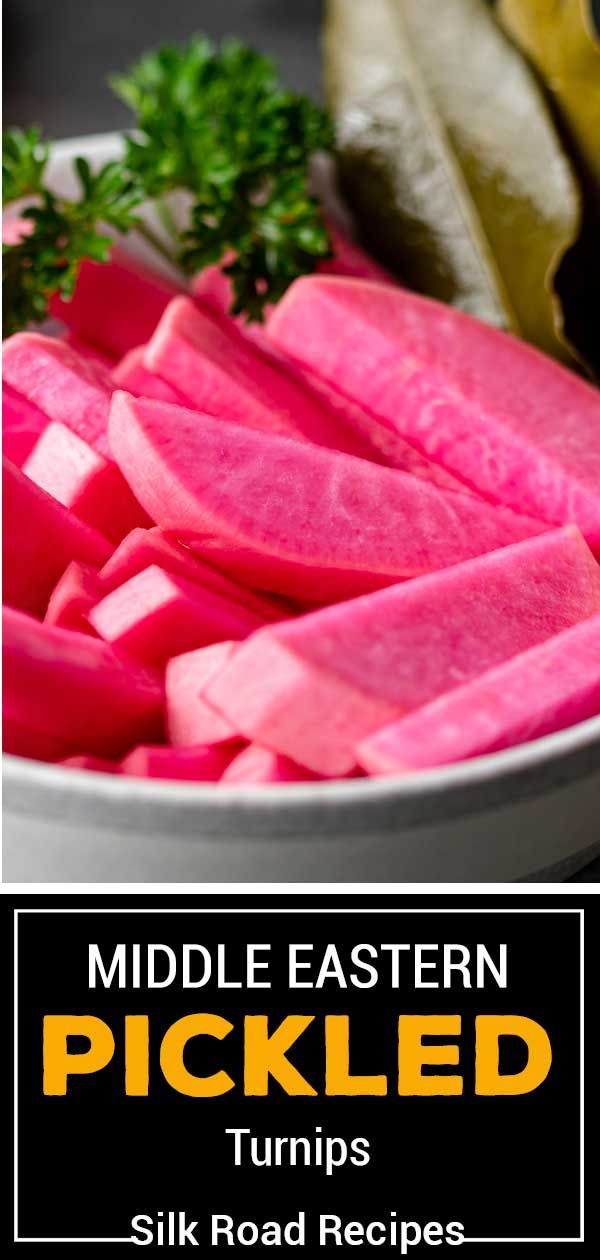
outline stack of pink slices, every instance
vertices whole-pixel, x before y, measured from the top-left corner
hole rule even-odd
[[[211,269],[186,293],[117,251],[108,265],[84,264],[73,302],[53,305],[66,330],[56,336],[19,332],[4,345],[4,745],[7,752],[86,770],[229,785],[291,783],[364,775],[406,774],[504,749],[600,714],[600,393],[533,349],[448,307],[403,291],[340,237],[338,273],[324,272],[296,281],[265,324],[251,329],[227,317],[227,282]]]

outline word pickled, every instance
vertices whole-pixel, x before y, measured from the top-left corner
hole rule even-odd
[[[350,1069],[350,1017],[334,1014],[324,1016],[289,1014],[271,1030],[268,1015],[247,1015],[243,1022],[243,1062],[235,1079],[224,1068],[203,1076],[191,1072],[184,1061],[186,1047],[193,1038],[207,1038],[221,1042],[235,1029],[233,1023],[215,1013],[195,1013],[176,1020],[166,1031],[160,1045],[160,1067],[165,1080],[174,1091],[192,1098],[215,1098],[241,1087],[246,1096],[267,1097],[273,1080],[290,1096],[386,1096],[393,1088],[401,1096],[461,1096],[465,1090],[462,1072],[433,1073],[433,1066],[460,1067],[461,1015],[399,1015],[395,1036],[397,1047],[397,1075],[392,1083],[387,1074],[353,1074]],[[548,1034],[538,1022],[519,1015],[480,1015],[475,1018],[474,1093],[482,1096],[519,1095],[532,1092],[542,1084],[551,1069],[552,1051]],[[115,1035],[106,1021],[94,1015],[52,1015],[44,1017],[43,1040],[43,1090],[46,1095],[67,1095],[71,1077],[98,1074],[110,1064],[116,1049]],[[150,1088],[150,1017],[146,1015],[125,1015],[123,1030],[124,1087],[126,1096],[148,1096]],[[287,1056],[315,1020],[323,1021],[324,1073],[318,1089]],[[507,1038],[520,1039],[526,1050],[526,1065],[517,1073],[500,1073],[500,1041]],[[87,1038],[88,1046],[81,1052],[70,1051],[69,1038]],[[426,1044],[424,1038],[447,1038],[446,1044]]]

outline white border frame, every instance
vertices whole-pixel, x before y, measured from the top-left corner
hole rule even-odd
[[[121,1239],[33,1239],[19,1236],[19,915],[133,915],[237,915],[351,915],[360,908],[351,906],[296,906],[226,907],[210,906],[199,908],[189,907],[123,907],[117,906],[77,908],[66,906],[36,908],[32,906],[13,911],[14,927],[14,1200],[13,1204],[14,1242],[76,1242],[80,1244],[132,1242],[131,1236]],[[585,1045],[584,1041],[585,1025],[585,960],[584,945],[585,911],[578,908],[499,906],[481,907],[419,907],[383,906],[380,911],[374,906],[366,908],[382,915],[523,915],[578,915],[580,922],[580,1219],[579,1236],[566,1239],[537,1239],[531,1236],[523,1239],[480,1239],[465,1237],[465,1242],[507,1242],[511,1244],[537,1244],[541,1242],[585,1242]]]

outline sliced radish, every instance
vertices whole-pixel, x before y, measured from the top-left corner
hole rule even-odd
[[[394,432],[375,415],[347,397],[317,374],[291,358],[270,341],[263,324],[248,323],[240,316],[233,321],[245,340],[249,341],[275,365],[296,379],[317,401],[337,418],[337,431],[327,430],[331,439],[325,444],[337,449],[349,449],[348,434],[355,434],[355,453],[374,462],[405,471],[444,488],[466,490],[464,483],[430,459],[399,433]],[[231,304],[231,290],[228,278],[219,267],[205,269],[194,281],[194,291],[223,318],[232,319],[227,314]],[[141,395],[143,390],[131,388],[130,392]],[[126,381],[121,381],[121,388],[128,388]],[[152,393],[145,393],[150,397],[158,396]]]
[[[121,472],[111,460],[107,460],[68,428],[54,421],[46,428],[23,466],[23,472],[72,512],[116,544],[138,525],[146,525],[152,522],[134,497]]]
[[[5,384],[2,391],[2,420],[3,454],[20,468],[24,463],[49,421],[48,417],[39,408]]]
[[[26,723],[20,722],[10,715],[8,705],[3,703],[2,736],[4,753],[41,761],[54,762],[62,760],[70,750],[71,746],[68,740],[31,727]]]
[[[220,780],[235,754],[235,750],[225,745],[208,747],[204,746],[185,747],[175,748],[156,745],[154,746],[140,746],[127,755],[121,762],[121,773],[138,777],[213,782]]]
[[[329,410],[297,379],[250,344],[230,320],[202,310],[189,299],[180,296],[169,305],[146,349],[145,365],[179,390],[191,406],[203,412],[255,429],[282,434],[360,455],[370,454],[371,448],[348,428],[342,416]]]
[[[331,277],[304,277],[292,285],[272,316],[268,331],[274,343],[384,420],[396,432],[416,443],[425,453],[489,499],[555,524],[576,522],[592,546],[600,548],[600,395],[593,386],[516,337],[508,336],[454,308],[393,287]]]
[[[47,415],[49,419],[61,422],[102,453],[108,453],[106,432],[109,407],[113,383],[109,372],[99,363],[84,357],[62,342],[38,333],[16,333],[4,343],[3,364],[3,380]]]
[[[102,265],[85,259],[79,271],[75,293],[68,303],[55,296],[51,305],[53,315],[61,320],[78,336],[111,356],[118,358],[150,337],[168,302],[180,291],[180,287],[163,274],[145,265],[118,248],[113,248],[110,261]]]
[[[259,784],[279,782],[297,782],[314,780],[319,777],[287,757],[270,751],[252,743],[248,748],[239,753],[222,775],[222,782],[229,784]]]
[[[366,450],[363,457],[385,466],[407,472],[444,489],[452,489],[464,493],[468,491],[466,485],[439,464],[435,463],[399,433],[392,431],[370,412],[342,394],[326,381],[307,368],[303,368],[292,360],[288,360],[288,369],[300,375],[306,386],[333,412],[338,416],[345,429],[353,432],[361,441],[370,445],[370,452]]]
[[[225,641],[174,657],[167,664],[165,683],[166,687],[167,727],[170,741],[173,745],[212,744],[239,739],[239,733],[204,697],[209,684],[231,659],[238,643]]]
[[[104,597],[89,613],[90,622],[99,635],[114,646],[147,663],[162,664],[172,656],[223,639],[242,639],[264,623],[256,615],[213,592],[170,574],[157,566],[150,566]]]
[[[4,600],[13,606],[40,616],[44,615],[50,594],[69,563],[74,559],[97,568],[106,561],[112,548],[105,538],[72,514],[7,460],[3,460],[3,544]]]
[[[153,519],[238,580],[269,590],[316,602],[349,597],[458,562],[540,532],[542,525],[464,494],[443,491],[412,476],[313,445],[245,428],[164,403],[115,393],[111,409],[110,436],[112,452],[134,492]]]
[[[107,593],[151,565],[157,565],[173,575],[182,577],[242,605],[263,620],[279,620],[290,614],[290,609],[282,602],[259,595],[233,581],[197,557],[186,547],[166,535],[159,527],[151,529],[136,529],[124,538],[99,575]]]
[[[44,620],[46,624],[93,635],[94,633],[88,619],[88,613],[99,601],[103,596],[103,589],[98,577],[98,570],[73,560],[59,580],[50,597]]]
[[[567,527],[425,577],[275,626],[269,626],[251,637],[208,685],[206,698],[245,736],[286,755],[324,775],[347,775],[355,765],[355,746],[371,732],[600,610],[600,569],[576,527]]]
[[[163,689],[158,675],[115,653],[110,646],[95,638],[42,624],[24,613],[6,607],[3,611],[4,713],[8,723],[14,723],[21,732],[31,731],[30,755],[37,755],[35,739],[46,739],[61,749],[56,756],[85,753],[114,759],[125,754],[136,742],[161,739],[163,727]],[[27,755],[23,742],[18,750]]]
[[[390,774],[447,764],[508,748],[560,730],[600,713],[600,613],[524,652],[372,735],[358,746],[357,754],[360,764],[372,774]]]
[[[111,372],[115,366],[115,357],[107,354],[89,342],[83,339],[73,332],[68,331],[59,338],[66,344],[83,357],[91,359],[97,362],[106,369]]]
[[[135,527],[150,524],[149,518],[135,498],[115,462],[107,459],[63,424],[53,421],[46,427],[24,465],[23,470],[35,483],[106,537],[117,543]]]
[[[141,345],[129,351],[114,368],[112,373],[115,386],[137,396],[152,398],[175,403],[184,403],[185,399],[176,389],[154,373],[149,371],[144,365],[145,345]]]

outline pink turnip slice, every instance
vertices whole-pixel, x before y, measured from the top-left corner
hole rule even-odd
[[[146,349],[144,360],[146,367],[166,380],[197,410],[262,431],[282,434],[359,455],[370,455],[369,441],[353,434],[342,414],[333,412],[295,376],[248,342],[232,321],[201,309],[189,299],[180,297],[169,305]]]
[[[121,773],[137,777],[212,782],[220,780],[235,755],[235,749],[225,745],[215,746],[171,747],[155,745],[156,746],[140,746],[133,750],[122,760],[120,768]]]
[[[44,620],[46,624],[77,631],[81,633],[95,634],[88,620],[88,613],[99,601],[104,594],[96,569],[73,560],[59,580],[50,597]]]
[[[161,272],[143,264],[116,246],[108,263],[100,264],[86,259],[82,263],[73,297],[67,302],[56,296],[51,303],[52,314],[63,322],[78,336],[111,356],[119,358],[128,351],[149,338],[169,301],[180,291],[180,287]]]
[[[508,748],[560,730],[600,713],[600,613],[531,648],[370,736],[357,747],[357,759],[370,774],[393,774],[447,764]]]
[[[282,602],[262,596],[235,582],[199,558],[159,528],[135,529],[123,539],[101,571],[100,579],[107,593],[151,565],[157,565],[168,572],[209,589],[253,612],[263,620],[279,620],[291,614],[289,607]]]
[[[107,459],[63,424],[52,421],[44,430],[23,466],[24,473],[76,515],[114,542],[118,542],[135,527],[151,524],[150,520],[131,492],[127,483],[115,463]]]
[[[166,695],[167,729],[170,741],[173,745],[213,744],[236,741],[237,745],[236,751],[240,750],[244,741],[240,739],[239,733],[206,699],[205,694],[209,684],[225,666],[238,646],[235,641],[222,642],[173,657],[167,664],[165,681]]]
[[[393,431],[378,418],[350,399],[317,374],[291,358],[269,341],[264,325],[256,323],[246,323],[240,316],[234,322],[241,334],[273,362],[297,380],[329,411],[337,417],[338,430],[330,434],[330,444],[335,449],[347,449],[347,435],[352,432],[360,446],[354,453],[378,463],[406,471],[442,487],[466,490],[465,485],[440,465],[436,464],[398,433]],[[206,269],[197,280],[197,292],[225,320],[230,305],[231,293],[228,280],[219,267]],[[143,390],[129,387],[125,378],[120,383],[121,387],[139,395],[145,394]],[[156,397],[157,393],[147,392],[145,396]]]
[[[128,351],[114,368],[112,374],[115,387],[126,391],[137,396],[152,398],[175,403],[185,404],[185,399],[175,388],[144,366],[145,344]]]
[[[105,353],[94,345],[78,336],[74,332],[67,331],[58,338],[84,358],[92,359],[110,372],[114,369],[116,362],[114,356]]]
[[[102,535],[80,520],[34,483],[19,469],[4,458],[3,463],[3,566],[4,574],[3,597],[8,604],[39,616],[44,615],[49,597],[58,580],[73,559],[97,568],[107,560],[111,552],[111,545]]]
[[[600,396],[594,387],[530,346],[447,305],[389,286],[332,277],[304,277],[292,285],[272,316],[268,329],[272,342],[364,406],[456,476],[489,499],[554,524],[577,522],[592,547],[600,549]]]
[[[122,755],[137,742],[161,739],[163,725],[163,689],[158,675],[121,656],[105,643],[89,636],[45,625],[24,613],[7,608],[3,609],[4,715],[8,724],[14,723],[22,731],[32,731],[30,755],[37,756],[37,737],[64,749],[56,756],[83,753],[114,759]],[[18,750],[25,755],[27,745]],[[16,751],[14,745],[7,751]]]
[[[113,384],[109,371],[100,364],[79,354],[65,343],[39,333],[19,332],[4,342],[3,363],[3,380],[47,415],[49,419],[61,422],[101,453],[107,454],[106,434],[109,406]]]
[[[467,495],[444,491],[415,477],[337,452],[269,433],[262,433],[168,404],[115,393],[110,418],[111,451],[138,500],[158,524],[176,534],[193,549],[240,582],[315,603],[348,597],[450,565],[537,533],[543,528],[536,522]]]
[[[253,784],[257,785],[271,783],[312,781],[319,777],[289,758],[273,752],[256,744],[252,744],[239,753],[224,772],[222,782],[226,784]]]
[[[9,714],[7,707],[3,707],[2,730],[3,752],[8,754],[41,761],[54,762],[62,760],[71,749],[69,741],[35,729],[14,719]]]
[[[157,665],[164,664],[170,657],[222,639],[242,639],[264,623],[253,613],[209,590],[168,573],[157,566],[150,566],[105,596],[89,611],[89,621],[100,636],[115,647],[147,663]]]
[[[36,406],[5,383],[2,392],[2,416],[3,454],[20,468],[24,463],[49,421],[48,417]]]
[[[237,649],[233,657],[208,685],[205,698],[242,734],[325,775],[343,775],[353,771],[356,745],[377,729],[600,610],[600,569],[576,527],[566,527],[424,577],[259,631]]]

